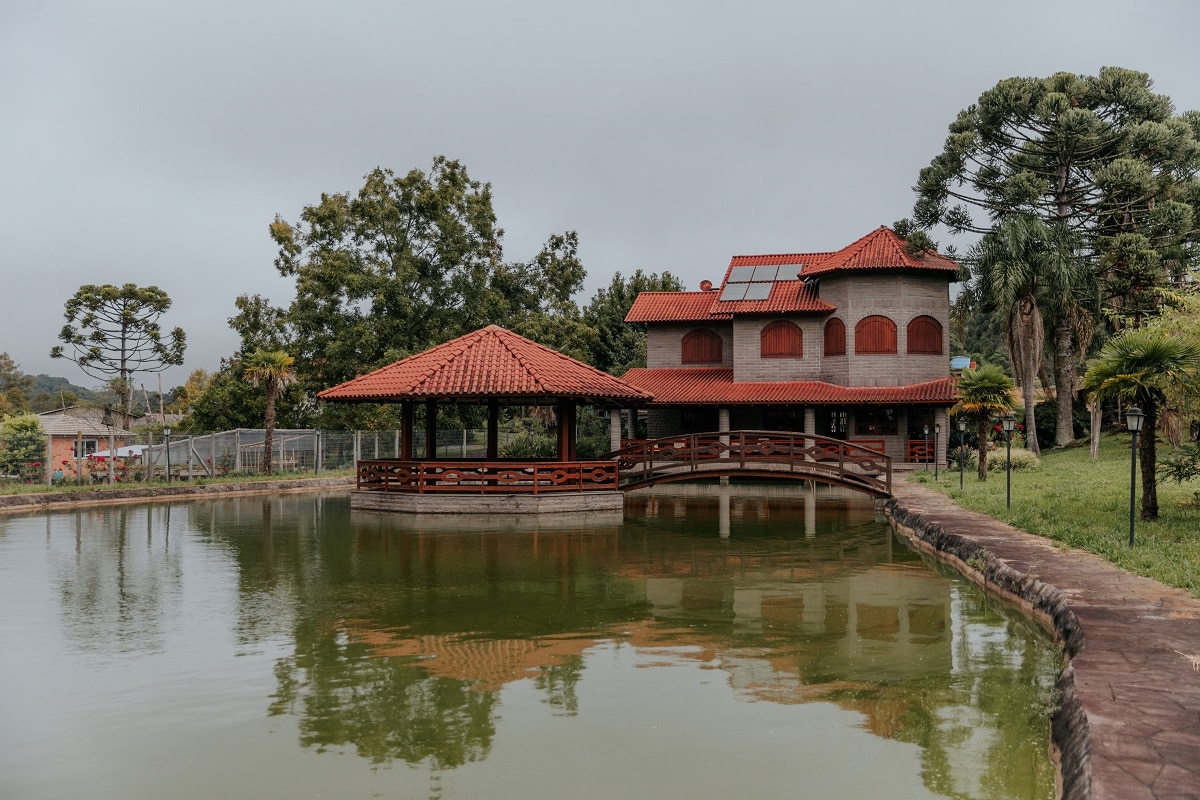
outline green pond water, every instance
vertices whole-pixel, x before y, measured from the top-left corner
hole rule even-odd
[[[534,521],[413,518],[351,511],[344,495],[297,495],[119,506],[0,518],[0,799],[56,798],[1051,798],[1055,779],[1047,750],[1058,652],[1039,630],[985,598],[973,585],[924,562],[880,521],[866,497],[800,488],[738,485],[664,488],[629,495],[625,513]]]

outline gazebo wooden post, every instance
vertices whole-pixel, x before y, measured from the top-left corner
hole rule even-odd
[[[414,404],[410,399],[401,402],[401,441],[399,458],[404,461],[413,461],[413,438]]]
[[[486,459],[490,461],[498,460],[499,456],[498,439],[499,398],[492,397],[487,400],[487,448]]]
[[[558,422],[558,461],[576,461],[576,440],[575,433],[577,408],[575,401],[570,399],[560,398],[557,402],[556,414]]]
[[[432,461],[436,460],[437,418],[437,401],[433,398],[428,398],[425,405],[426,419],[426,460]]]

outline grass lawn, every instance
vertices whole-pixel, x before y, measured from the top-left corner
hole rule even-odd
[[[991,471],[986,482],[980,482],[970,468],[964,477],[964,489],[960,491],[957,464],[934,481],[932,472],[916,471],[909,478],[944,493],[961,505],[1053,541],[1102,556],[1125,569],[1186,590],[1200,598],[1200,509],[1196,495],[1200,482],[1179,484],[1172,482],[1158,484],[1159,520],[1147,523],[1140,519],[1141,477],[1139,469],[1135,547],[1128,548],[1130,471],[1130,436],[1114,435],[1102,438],[1099,459],[1092,462],[1087,446],[1043,452],[1040,469],[1012,472],[1012,508],[1005,508],[1005,471]],[[1172,448],[1160,441],[1159,460]],[[1004,449],[989,455],[1004,464]]]
[[[232,474],[221,476],[201,477],[188,481],[175,480],[170,485],[161,477],[152,481],[138,481],[134,480],[112,484],[102,483],[77,485],[70,483],[57,486],[48,486],[44,483],[32,484],[12,481],[0,483],[0,495],[118,491],[128,489],[149,489],[186,486],[191,485],[236,484],[253,482],[297,480],[316,478],[344,477],[355,474],[351,467],[338,470],[326,470],[317,475],[310,471],[276,473],[270,476],[258,474]]]

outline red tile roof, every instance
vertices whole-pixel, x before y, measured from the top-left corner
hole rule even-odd
[[[957,388],[954,379],[949,377],[907,386],[849,387],[818,381],[756,382],[734,382],[732,368],[675,368],[657,369],[635,368],[622,375],[623,380],[654,395],[653,405],[707,405],[714,404],[737,405],[787,404],[822,405],[872,403],[891,403],[949,405],[956,401]]]
[[[639,293],[624,320],[628,323],[674,322],[725,320],[733,318],[730,313],[713,313],[712,307],[719,295],[717,291],[666,292],[652,291]]]
[[[723,312],[726,318],[735,314],[760,313],[785,313],[808,312],[829,313],[837,310],[836,306],[819,298],[812,287],[799,280],[774,281],[769,297],[764,300],[717,301],[713,307],[715,312]]]
[[[958,264],[952,260],[932,251],[917,255],[908,254],[904,240],[888,227],[883,226],[805,269],[804,274],[810,276],[846,270],[883,269],[897,269],[932,270],[954,273],[958,272]]]
[[[640,405],[649,400],[650,395],[617,378],[493,324],[319,393],[319,399],[349,402],[389,402],[435,398],[536,398],[559,397]]]

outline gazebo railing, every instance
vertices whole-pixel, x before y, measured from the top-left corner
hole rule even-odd
[[[406,461],[391,459],[359,460],[357,474],[357,488],[366,491],[471,494],[535,494],[562,492],[618,491],[618,466],[616,461],[532,462],[502,461]]]

